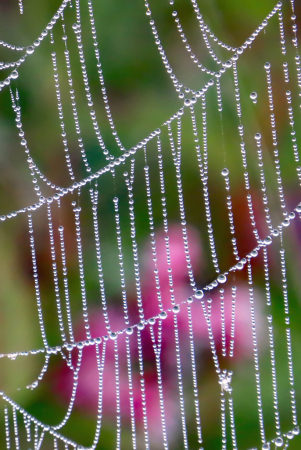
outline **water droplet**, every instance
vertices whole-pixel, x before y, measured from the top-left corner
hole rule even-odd
[[[33,54],[34,52],[34,47],[32,46],[28,46],[30,47],[27,47],[26,53],[29,54]]]
[[[256,133],[255,136],[255,140],[257,140],[257,141],[261,139],[261,134],[260,133]]]
[[[203,298],[204,296],[204,292],[201,290],[197,290],[195,294],[196,299],[198,299],[198,300]]]
[[[159,318],[163,320],[167,318],[167,313],[164,311],[159,314]]]
[[[221,274],[217,277],[217,281],[220,283],[224,283],[228,280],[227,279],[226,275],[222,274]]]
[[[286,436],[287,436],[288,439],[293,439],[294,435],[292,431],[289,431]]]
[[[281,437],[277,437],[275,441],[275,445],[276,447],[280,447],[283,446],[283,438]]]
[[[270,446],[269,443],[265,443],[264,445],[263,443],[262,450],[270,450]]]
[[[272,243],[272,239],[269,235],[264,241],[264,242],[266,245],[270,245]]]
[[[110,339],[115,340],[117,339],[117,333],[113,332],[111,332],[110,335]]]
[[[185,107],[186,106],[190,106],[191,104],[191,100],[189,99],[185,99],[184,102]]]
[[[257,98],[258,96],[256,92],[255,91],[251,93],[250,96],[250,97],[254,104],[258,103],[257,102]]]
[[[190,296],[187,300],[187,303],[191,304],[193,302],[193,298],[191,297]]]
[[[221,173],[223,177],[224,176],[225,177],[229,175],[229,170],[226,168],[224,168]]]
[[[298,435],[300,433],[300,429],[299,426],[296,426],[293,430],[293,434],[296,435]]]
[[[172,309],[173,313],[177,313],[176,314],[180,312],[180,306],[179,305],[175,305]]]
[[[267,70],[269,70],[271,66],[272,65],[268,62],[267,61],[264,65],[264,68]]]
[[[18,71],[17,70],[13,70],[11,73],[11,78],[13,79],[17,79],[19,75]]]
[[[126,334],[128,335],[132,335],[133,333],[133,328],[132,327],[128,327],[126,330]]]

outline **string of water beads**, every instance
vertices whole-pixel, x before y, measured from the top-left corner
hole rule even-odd
[[[136,450],[137,448],[137,437],[136,432],[135,417],[134,398],[133,387],[132,366],[131,362],[130,343],[130,339],[129,335],[126,335],[126,349],[127,367],[129,386],[129,390],[130,410],[131,424],[133,449]]]
[[[134,263],[135,282],[137,297],[137,301],[140,321],[144,319],[144,313],[142,300],[141,285],[141,281],[139,265],[138,252],[138,247],[136,239],[135,217],[134,210],[133,188],[134,174],[134,167],[135,161],[133,158],[131,161],[131,166],[130,175],[128,172],[124,172],[124,177],[126,186],[128,193],[128,198],[131,234],[132,248]]]
[[[180,20],[177,16],[178,12],[174,10],[172,13],[172,15],[176,24],[177,29],[180,35],[182,41],[184,45],[185,49],[189,54],[189,55],[192,60],[197,66],[199,68],[204,72],[208,74],[214,76],[216,71],[212,71],[208,69],[202,64],[201,64],[199,60],[193,52],[189,44],[187,44],[187,39],[182,27]]]
[[[14,62],[6,63],[1,63],[0,70],[19,67],[23,64],[28,56],[33,54],[36,48],[40,46],[41,43],[52,29],[60,17],[64,10],[71,2],[71,0],[64,0],[60,6],[57,11],[41,33],[31,46],[26,47],[26,54]],[[6,86],[10,85],[11,81],[12,80],[17,78],[15,69],[5,80],[0,82],[0,91]],[[0,45],[1,45],[10,49],[13,50],[21,51],[25,49],[25,47],[17,47],[4,42],[0,40]]]
[[[39,173],[41,178],[45,181],[47,181],[47,185],[57,190],[57,191],[53,196],[46,198],[40,195],[39,202],[5,215],[0,215],[0,221],[4,221],[8,218],[15,217],[19,214],[28,212],[29,211],[35,211],[41,207],[46,203],[50,203],[58,200],[69,193],[72,193],[80,187],[82,187],[98,178],[105,173],[112,170],[115,167],[125,162],[125,160],[135,154],[137,150],[142,148],[152,139],[162,133],[160,128],[150,133],[150,135],[138,143],[138,144],[127,151],[121,156],[113,160],[101,169],[78,182],[75,182],[67,188],[57,186],[50,183],[45,176],[41,174],[36,167],[31,158],[28,157],[29,167]],[[203,88],[202,90],[196,92],[196,99],[202,96],[214,82],[211,79]],[[173,115],[168,121],[164,122],[162,126],[165,126],[169,123],[178,118],[178,114],[183,115],[183,107],[178,112]],[[193,104],[193,101],[189,101],[186,105],[184,102],[184,108]]]
[[[63,36],[65,47],[65,51],[64,51],[67,73],[68,81],[69,87],[70,85],[69,91],[72,109],[72,111],[76,132],[78,136],[77,141],[78,139],[78,145],[80,149],[81,156],[85,166],[87,173],[91,172],[91,168],[89,165],[83,143],[79,121],[78,113],[75,98],[75,91],[73,88],[73,81],[71,68],[70,55],[67,43],[67,39],[64,39],[66,36],[65,29],[65,25],[66,24],[62,23],[63,31],[64,35]],[[66,138],[66,133],[64,133],[64,134]]]
[[[38,437],[38,433],[39,427],[48,432],[56,438],[64,442],[66,442],[74,448],[78,449],[80,446],[76,443],[62,435],[54,430],[50,426],[43,423],[27,412],[11,399],[2,392],[0,392],[0,397],[2,397],[5,402],[11,406],[14,414],[14,411],[18,412],[23,415],[26,414],[27,418],[30,422],[34,424],[35,428],[35,434],[34,438],[35,442],[35,447],[36,449],[36,444]],[[9,425],[7,421],[6,432],[9,432]]]
[[[283,247],[283,241],[282,230],[280,230],[280,240],[281,244],[280,255],[280,259],[282,278],[282,288],[284,304],[285,321],[286,329],[286,336],[287,352],[288,362],[289,380],[291,388],[290,391],[291,400],[292,418],[293,425],[296,426],[298,425],[296,410],[296,399],[294,385],[294,378],[293,367],[292,352],[290,324],[289,311],[289,306],[287,284],[286,271],[285,250]]]
[[[231,321],[230,341],[229,352],[229,356],[232,357],[233,357],[234,353],[234,348],[235,328],[235,315],[236,297],[236,293],[237,289],[236,286],[233,286],[232,289],[232,296]]]
[[[23,9],[23,4],[22,0],[18,0],[20,14],[23,14],[24,10]]]
[[[165,246],[167,263],[168,269],[167,269],[169,281],[169,289],[171,297],[171,304],[175,306],[175,300],[173,282],[171,262],[170,255],[170,250],[168,230],[168,224],[166,203],[165,190],[165,182],[164,178],[163,165],[162,148],[161,144],[160,135],[158,135],[157,140],[157,152],[159,173],[162,210],[163,228],[166,235],[165,238]]]
[[[239,258],[240,260],[237,246],[237,242],[235,234],[234,218],[233,214],[232,205],[232,199],[230,193],[230,184],[229,171],[227,168],[223,169],[221,173],[224,178],[225,182],[225,188],[227,192],[227,196],[226,197],[227,203],[228,217],[230,228],[230,232],[232,236],[231,241],[233,249],[233,254],[235,258],[238,262]]]
[[[80,219],[80,215],[81,209],[74,200],[72,203],[74,215],[75,215],[76,237],[77,246],[78,260],[79,273],[82,304],[82,314],[85,324],[86,337],[88,340],[92,338],[91,337],[89,322],[87,302],[85,281],[84,270],[83,258],[82,245],[81,234]],[[80,191],[78,191],[78,192],[80,196]]]
[[[268,198],[267,193],[265,176],[263,166],[263,161],[261,143],[261,135],[260,133],[256,133],[254,139],[255,137],[255,141],[257,148],[258,161],[258,165],[260,173],[260,181],[262,186],[261,188],[263,205],[265,214],[265,219],[268,227],[270,231],[270,233],[273,229],[268,202]]]
[[[39,381],[41,381],[47,371],[49,363],[50,357],[51,356],[50,354],[46,354],[45,357],[45,362],[41,370],[39,375],[35,381],[29,385],[26,386],[27,389],[31,389],[31,390],[35,389],[38,385]]]
[[[177,376],[179,395],[180,410],[183,440],[184,449],[189,449],[188,442],[187,429],[185,412],[183,381],[180,350],[180,342],[179,337],[178,320],[177,315],[180,311],[180,306],[174,306],[173,309],[174,317],[173,315],[174,323],[175,345],[176,354]]]
[[[191,2],[195,11],[197,15],[197,20],[198,18],[200,28],[203,34],[203,30],[206,34],[208,34],[210,38],[212,38],[215,43],[221,47],[227,50],[235,52],[236,52],[238,48],[232,47],[219,40],[204,21],[201,14],[196,0],[191,0]],[[204,38],[205,42],[208,41],[208,45],[211,47],[210,43],[207,38],[207,37],[203,35],[203,39]],[[170,4],[172,2],[175,0],[170,0]],[[207,42],[206,45],[207,47]]]
[[[194,403],[196,422],[196,426],[198,441],[199,444],[202,444],[203,440],[202,437],[201,420],[200,416],[199,397],[198,382],[197,378],[196,359],[196,355],[195,351],[194,342],[193,328],[192,319],[191,306],[189,302],[187,301],[188,324],[189,328],[190,353],[192,373],[193,385],[194,399]]]
[[[40,290],[38,278],[38,274],[36,257],[35,246],[33,228],[32,215],[28,213],[28,221],[30,238],[30,242],[32,262],[33,270],[33,274],[35,289],[37,305],[39,325],[44,347],[47,348],[48,346],[44,324],[42,307]]]
[[[184,203],[183,188],[181,172],[181,115],[179,115],[177,122],[177,145],[175,148],[170,122],[168,125],[168,133],[172,156],[176,172],[176,179],[178,196],[179,208],[182,229],[182,233],[184,248],[186,259],[186,264],[188,272],[190,282],[190,286],[195,290],[196,283],[195,282],[191,264],[189,248],[187,231],[185,210]]]
[[[26,440],[27,442],[31,442],[31,430],[30,425],[31,425],[30,421],[27,417],[27,413],[24,413],[23,416],[24,424],[26,432]]]
[[[111,112],[103,75],[102,66],[100,60],[100,53],[97,38],[97,34],[95,26],[95,21],[94,17],[92,1],[88,0],[89,19],[90,21],[92,38],[94,42],[94,51],[97,63],[97,70],[100,83],[101,87],[101,92],[105,106],[105,111],[112,131],[112,135],[113,135],[118,146],[122,151],[126,150],[123,145],[118,135],[116,130]]]
[[[74,404],[75,401],[78,384],[78,377],[81,366],[83,351],[83,349],[79,349],[77,362],[73,375],[73,383],[72,390],[68,407],[65,416],[61,422],[57,425],[52,427],[53,430],[58,430],[64,426],[70,418]]]
[[[163,311],[163,307],[161,295],[161,291],[159,277],[159,273],[157,263],[156,241],[155,240],[154,223],[153,212],[151,196],[150,180],[149,173],[149,166],[147,166],[146,149],[145,147],[144,151],[145,155],[145,164],[144,169],[146,188],[147,201],[148,211],[149,224],[151,240],[152,255],[154,264],[154,269],[156,289],[157,296],[158,300],[158,304],[160,311]]]
[[[226,357],[226,337],[225,318],[225,313],[224,294],[224,290],[222,287],[220,290],[221,311],[221,332],[222,352],[222,356]]]
[[[0,40],[0,46],[7,48],[14,51],[24,51],[26,47],[20,46],[16,46],[12,44],[10,44],[2,40]],[[1,62],[0,65],[0,70],[4,70],[3,69],[4,62]]]
[[[292,24],[292,31],[293,33],[292,42],[295,48],[296,54],[295,58],[295,62],[297,74],[297,79],[299,90],[299,96],[301,92],[301,75],[300,58],[298,46],[297,30],[296,17],[294,6],[294,0],[290,1],[292,13],[291,19],[293,23]]]
[[[80,63],[81,63],[81,69],[87,102],[88,106],[90,110],[90,115],[95,133],[99,144],[107,160],[111,159],[109,152],[105,145],[104,141],[100,132],[99,126],[96,118],[96,114],[94,110],[92,110],[93,104],[92,96],[90,88],[87,70],[85,60],[83,47],[81,33],[81,22],[80,5],[79,0],[76,0],[75,3],[76,13],[76,17],[77,21],[73,29],[76,35],[77,45]]]
[[[285,210],[286,208],[283,191],[283,187],[282,183],[281,172],[279,157],[279,153],[277,148],[278,144],[277,138],[276,123],[274,111],[274,106],[272,85],[271,74],[271,65],[268,61],[264,66],[265,72],[266,70],[267,84],[268,95],[270,114],[270,120],[272,136],[274,157],[275,159],[274,161],[276,170],[278,191],[280,201],[280,205],[283,210],[284,217],[287,213]]]
[[[253,279],[252,272],[251,260],[249,258],[247,265],[248,278],[249,290],[249,294],[251,309],[252,331],[254,362],[255,376],[256,390],[258,410],[259,422],[260,431],[262,446],[266,443],[265,431],[263,417],[262,399],[261,390],[260,376],[259,363],[259,355],[257,339],[256,326],[255,318],[254,299]]]
[[[49,233],[50,243],[51,258],[52,262],[52,267],[54,286],[56,301],[57,312],[61,337],[63,343],[66,342],[66,337],[63,317],[62,310],[60,295],[59,282],[57,267],[55,247],[54,241],[54,237],[52,219],[51,208],[50,204],[47,204],[47,217]]]
[[[8,450],[11,448],[10,443],[10,437],[9,422],[8,409],[5,405],[4,412],[4,416],[5,430],[5,434],[6,446],[7,450]]]
[[[59,82],[58,68],[57,65],[56,52],[52,52],[51,54],[54,73],[55,87],[57,101],[59,120],[60,118],[60,126],[62,130],[61,137],[62,135],[63,140],[64,152],[66,163],[69,173],[71,180],[75,180],[75,177],[73,171],[70,157],[69,153],[67,137],[65,129],[65,125],[63,113],[63,106],[61,100],[61,94]]]
[[[61,256],[62,266],[63,281],[64,289],[65,300],[67,320],[68,327],[69,337],[70,342],[73,343],[74,342],[74,338],[72,321],[71,310],[69,290],[68,281],[68,276],[66,256],[64,236],[64,227],[59,225],[58,229],[59,233],[60,245]]]
[[[29,167],[31,176],[31,180],[33,184],[36,195],[40,198],[42,196],[41,192],[40,187],[34,173],[31,169],[31,164],[32,158],[31,158],[29,149],[27,145],[27,142],[25,138],[25,134],[23,130],[23,126],[21,120],[21,107],[19,104],[19,94],[17,89],[15,98],[11,89],[10,90],[10,94],[12,105],[15,115],[16,128],[19,129],[20,144],[24,147],[25,154],[27,155],[27,162],[29,163]]]
[[[233,71],[235,91],[235,97],[237,114],[239,121],[238,131],[240,138],[240,148],[241,152],[242,164],[244,171],[244,182],[246,191],[246,195],[248,207],[248,211],[255,238],[259,244],[260,240],[259,233],[256,225],[254,211],[253,207],[252,196],[250,192],[250,181],[246,153],[244,138],[244,128],[242,122],[241,104],[240,95],[240,91],[238,77],[237,67],[235,61],[233,64]]]
[[[149,450],[150,446],[149,445],[148,424],[147,417],[147,407],[145,389],[145,382],[144,373],[143,358],[142,345],[141,332],[137,327],[137,335],[138,357],[139,368],[140,380],[140,385],[142,405],[144,435],[145,449]]]
[[[207,229],[211,253],[211,257],[216,273],[220,272],[216,250],[214,238],[213,228],[208,189],[208,154],[207,131],[207,121],[206,100],[205,93],[202,97],[202,117],[203,135],[202,133],[203,141],[203,160],[202,157],[199,142],[198,133],[193,105],[190,106],[191,115],[192,121],[193,133],[196,138],[196,150],[200,174],[201,181],[203,185],[203,191],[205,207],[205,212],[207,225]]]
[[[152,325],[149,327],[151,338],[153,348],[155,356],[156,363],[157,379],[158,386],[159,398],[161,417],[162,428],[163,440],[163,446],[165,450],[168,450],[168,443],[166,426],[165,417],[164,405],[163,392],[163,385],[161,367],[161,359],[162,337],[162,320],[158,320],[157,343],[156,340],[155,333]]]
[[[18,430],[17,414],[17,410],[16,407],[13,406],[13,425],[15,441],[15,446],[16,450],[20,450],[20,446]]]
[[[129,325],[129,317],[127,299],[126,282],[125,277],[124,264],[124,260],[122,246],[122,240],[120,222],[119,205],[119,201],[118,197],[114,197],[113,199],[115,214],[116,233],[117,241],[117,246],[119,254],[118,256],[119,260],[119,266],[120,278],[122,293],[121,291],[122,296],[123,306],[123,314],[126,325]]]

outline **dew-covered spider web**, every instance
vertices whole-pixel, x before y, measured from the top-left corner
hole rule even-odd
[[[183,23],[183,1],[178,12],[177,1],[170,0],[167,11],[181,50],[195,68],[200,85],[193,89],[182,82],[183,67],[173,66],[177,58],[166,51],[156,18],[157,2],[142,2],[146,27],[181,106],[169,119],[131,148],[124,143],[115,124],[106,84],[95,13],[93,0],[64,0],[33,43],[23,47],[0,41],[2,52],[0,94],[5,100],[5,115],[14,114],[15,147],[11,150],[17,169],[24,167],[16,209],[12,211],[9,202],[3,202],[1,214],[1,306],[10,302],[6,281],[10,249],[2,242],[6,234],[18,235],[28,279],[11,329],[5,328],[6,306],[1,314],[1,325],[7,334],[0,347],[0,369],[18,378],[16,373],[26,372],[26,384],[1,390],[1,448],[21,450],[60,449],[250,449],[299,448],[301,390],[300,275],[301,266],[300,127],[301,68],[297,34],[298,19],[293,0],[277,3],[246,41],[238,48],[223,43],[203,20],[201,2],[187,0],[186,7],[193,10],[201,52]],[[26,110],[38,99],[23,98],[22,77],[39,54],[40,71],[46,60],[53,66],[44,83],[53,87],[44,109],[56,107],[56,121],[50,130],[57,141],[52,154],[41,156],[47,136],[37,132],[36,139],[28,138]],[[33,347],[27,348],[25,340],[14,338],[22,321],[33,308],[35,316],[30,334],[36,336]],[[263,48],[272,38],[274,50],[267,59]],[[90,120],[90,142],[82,129],[83,120]],[[26,1],[18,0],[19,13],[26,14]],[[251,73],[249,86],[243,82],[245,71]],[[263,59],[252,66],[253,53]],[[48,170],[47,162],[64,176]],[[86,63],[93,58],[94,72]],[[31,182],[31,195],[24,187]],[[36,85],[37,92],[46,86]]]

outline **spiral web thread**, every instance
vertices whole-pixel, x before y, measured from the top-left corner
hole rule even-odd
[[[283,22],[282,2],[278,3],[262,23],[240,48],[233,48],[220,41],[204,22],[196,1],[191,0],[205,46],[219,70],[210,70],[203,66],[191,49],[171,0],[171,13],[185,48],[192,60],[202,72],[212,77],[199,92],[184,86],[176,77],[164,51],[149,4],[145,0],[145,8],[160,56],[177,93],[183,101],[183,106],[159,128],[130,150],[125,149],[115,129],[106,91],[98,47],[92,1],[87,1],[91,29],[100,85],[110,127],[121,156],[113,156],[106,147],[94,110],[81,37],[82,26],[79,0],[65,0],[35,42],[30,47],[17,47],[1,41],[1,45],[22,55],[17,61],[2,64],[1,70],[10,69],[10,73],[0,84],[1,91],[9,89],[21,145],[24,149],[38,202],[0,217],[2,222],[27,218],[34,285],[42,345],[39,349],[0,355],[13,360],[30,355],[43,355],[45,361],[38,378],[27,388],[35,390],[48,370],[51,359],[55,354],[65,360],[73,375],[73,388],[65,416],[56,426],[42,423],[3,392],[5,427],[2,440],[8,448],[24,449],[21,427],[25,428],[27,444],[36,450],[43,448],[46,436],[50,437],[54,449],[67,448],[83,449],[82,443],[74,441],[64,434],[64,427],[72,416],[86,347],[94,347],[99,380],[98,406],[95,431],[89,449],[96,449],[102,432],[104,377],[107,347],[112,346],[115,357],[116,421],[116,449],[122,446],[122,412],[120,378],[123,369],[127,373],[132,448],[154,448],[150,432],[144,373],[144,334],[148,334],[154,357],[157,381],[158,411],[161,415],[160,444],[164,449],[173,448],[166,418],[166,405],[164,401],[165,383],[161,357],[164,328],[171,318],[175,350],[175,365],[178,381],[175,391],[183,448],[209,448],[203,438],[201,402],[199,391],[197,356],[198,337],[194,334],[201,316],[207,330],[217,389],[220,396],[221,448],[239,449],[235,419],[234,387],[235,371],[224,369],[223,359],[235,357],[235,312],[239,298],[235,280],[236,273],[244,274],[249,296],[249,314],[252,325],[252,341],[260,449],[288,448],[290,442],[299,432],[291,334],[287,270],[291,254],[287,248],[288,237],[300,219],[301,205],[290,208],[286,198],[281,169],[281,149],[278,141],[273,96],[277,86],[273,82],[273,65],[267,61],[262,68],[266,82],[268,117],[273,158],[269,161],[265,160],[261,133],[257,132],[253,137],[251,153],[245,141],[244,122],[238,68],[240,59],[275,18],[279,20],[280,44],[284,82],[286,87],[287,114],[292,146],[284,151],[292,155],[296,170],[291,176],[296,186],[300,186],[301,176],[297,138],[295,100],[301,92],[301,74],[294,1],[290,0],[291,30],[286,32]],[[64,54],[70,91],[70,98],[80,154],[87,174],[82,180],[76,181],[66,135],[56,51],[51,53],[56,93],[67,171],[70,178],[70,187],[57,186],[47,179],[32,158],[23,128],[19,94],[14,85],[19,76],[18,69],[48,39],[54,44],[54,31],[61,22],[63,28]],[[220,152],[225,165],[219,174],[225,189],[226,213],[220,217],[230,230],[233,264],[227,271],[221,268],[214,232],[208,177],[210,166],[210,146],[207,141],[207,98],[213,90],[217,101],[217,108],[223,122],[223,79],[227,73],[233,81],[239,145],[248,218],[256,244],[250,253],[241,256],[236,236],[236,218],[232,208],[231,185],[231,172],[228,168],[225,153]],[[125,166],[126,171],[121,174],[126,188],[136,294],[139,319],[134,325],[129,313],[122,241],[121,201],[112,188],[112,214],[116,231],[124,325],[121,330],[111,329],[106,293],[106,280],[102,260],[98,207],[99,197],[98,184],[104,176],[115,180]],[[182,120],[190,121],[204,204],[204,217],[212,264],[215,275],[213,281],[200,289],[195,280],[191,259],[182,181]],[[158,313],[153,317],[146,317],[142,292],[136,224],[137,210],[134,191],[137,160],[143,154],[145,192],[155,280],[158,300]],[[168,182],[164,174],[163,148],[167,144],[171,153],[178,194],[179,212],[191,295],[179,302],[175,294],[169,251],[169,225],[166,193]],[[106,165],[93,174],[84,147],[73,86],[72,73],[64,15],[69,14],[69,6],[75,11],[76,21],[71,30],[76,36],[86,98],[99,147],[106,160]],[[36,251],[35,216],[39,210],[43,215],[49,235],[51,266],[61,342],[54,346],[49,344],[44,318]],[[289,386],[288,401],[291,427],[283,430],[278,399],[277,360],[272,314],[268,312],[273,302],[270,274],[272,259],[277,261],[278,278],[281,284],[284,311],[287,376]],[[91,336],[88,295],[86,288],[81,220],[83,207],[91,208],[100,296],[106,335]],[[264,405],[261,381],[259,341],[253,273],[257,263],[264,279],[267,315],[264,326],[268,336],[268,351],[270,362],[274,416],[274,434],[266,431]],[[73,304],[68,285],[68,265],[65,242],[68,229],[61,225],[54,231],[53,215],[71,204],[76,232],[75,246],[77,251],[82,313],[86,339],[77,341],[73,327],[72,310]],[[170,306],[163,304],[160,285],[160,273],[157,268],[156,239],[152,201],[161,202],[170,284]],[[256,220],[251,186],[254,181],[249,171],[250,162],[256,165],[259,174],[264,225],[260,226]],[[211,321],[211,297],[216,290],[220,292],[222,349],[218,352]],[[179,326],[181,320],[186,321],[190,352],[189,363],[190,378],[183,374],[187,369],[183,364]],[[232,301],[230,346],[226,345],[224,298],[226,292],[231,292]],[[154,153],[159,174],[159,201],[152,193],[152,166],[147,163]],[[187,411],[193,411],[197,447],[192,446],[187,428]],[[270,202],[266,164],[273,168],[277,186]],[[138,394],[142,405],[143,427],[139,427],[134,402]],[[214,50],[216,46],[230,53],[230,58],[225,62],[219,59]],[[121,368],[119,343],[124,342],[126,357],[125,367]],[[80,206],[80,199],[87,188],[91,203]],[[139,367],[139,385],[135,387],[134,365]],[[53,196],[43,197],[43,187],[53,189]],[[250,97],[255,103],[258,97],[254,91]],[[292,62],[287,63],[288,53],[293,54]],[[21,14],[23,5],[19,1]],[[186,396],[189,390],[194,394]]]

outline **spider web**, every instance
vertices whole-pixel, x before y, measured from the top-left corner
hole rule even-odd
[[[249,443],[262,449],[287,448],[299,431],[297,412],[299,379],[294,368],[299,362],[292,338],[300,313],[292,291],[301,288],[290,272],[290,267],[298,268],[298,223],[301,211],[298,198],[289,199],[290,190],[299,188],[301,173],[298,148],[299,102],[301,76],[294,0],[283,6],[280,1],[241,47],[234,48],[220,41],[205,23],[195,0],[191,0],[203,42],[212,60],[208,69],[193,52],[172,0],[170,12],[185,50],[195,65],[209,79],[200,90],[192,90],[177,78],[164,50],[149,3],[145,1],[145,10],[162,62],[183,106],[159,128],[129,150],[125,148],[115,128],[104,81],[92,2],[87,0],[88,22],[82,23],[79,0],[65,0],[32,45],[20,48],[2,41],[1,46],[21,55],[18,59],[0,66],[10,72],[0,83],[0,91],[9,91],[20,143],[24,149],[37,202],[0,216],[2,228],[14,221],[26,222],[29,233],[27,243],[31,257],[32,273],[41,343],[39,348],[0,354],[0,360],[39,357],[43,358],[40,374],[25,388],[34,391],[43,385],[53,360],[61,360],[71,381],[65,389],[69,397],[63,416],[54,425],[40,420],[5,392],[1,392],[4,408],[3,444],[7,448],[60,448],[91,449],[101,448],[104,423],[113,423],[115,439],[110,448],[199,448],[211,448],[206,419],[211,401],[219,404],[221,448],[241,448],[241,422],[235,407],[247,395],[245,408],[255,424]],[[20,68],[42,46],[46,53],[49,48],[53,67],[55,91],[66,172],[66,186],[59,186],[50,179],[36,161],[26,136],[22,113],[22,95],[17,88]],[[91,372],[97,373],[98,394],[95,403],[95,432],[88,446],[72,436],[72,421],[79,393],[89,381],[80,376],[92,353],[94,362]],[[77,90],[72,75],[72,51],[68,44],[69,34],[75,36],[86,101],[102,162],[98,170],[93,170],[85,147],[76,100]],[[276,22],[280,30],[275,61],[264,61],[260,74],[254,74],[255,89],[247,95],[240,85],[240,70],[252,46]],[[107,118],[117,151],[107,149],[93,104],[82,38],[83,27],[90,27],[99,81]],[[186,206],[192,196],[210,265],[207,280],[199,280],[193,251],[195,244],[189,225],[192,212]],[[184,293],[178,293],[172,249],[172,233],[175,220],[180,224],[181,251],[185,258],[187,286]],[[79,179],[68,143],[65,96],[68,92],[81,162],[86,174]],[[151,306],[143,282],[143,244],[140,234],[146,223],[148,228],[151,274],[157,297]],[[251,361],[246,379],[234,359],[240,345],[239,326],[243,326]],[[284,149],[283,138],[278,130],[275,100],[280,96],[286,99],[286,132],[290,137],[291,146]],[[205,397],[201,381],[205,369],[199,363],[203,345],[207,355],[215,398]],[[41,280],[43,269],[53,282],[51,303],[55,304],[57,320],[47,321],[47,298]],[[258,101],[265,105],[266,114],[260,124],[245,122],[245,111]],[[188,155],[197,169],[199,192],[191,192],[184,176]],[[96,279],[101,317],[95,328],[95,305],[87,288],[87,276]],[[49,242],[48,267],[42,269],[38,250],[42,227]],[[219,144],[218,161],[213,161],[209,129],[215,127]],[[111,303],[107,292],[111,270],[118,288],[118,301]],[[105,239],[113,233],[116,244],[112,264],[106,252]],[[107,390],[114,390],[114,419],[104,397]],[[244,196],[239,206],[233,196],[233,184],[239,185]],[[221,191],[217,202],[211,189],[211,176]],[[278,65],[282,70],[283,80],[274,80],[273,70]],[[241,219],[245,223],[244,243],[237,231]],[[160,227],[164,229],[164,252],[159,250]],[[93,275],[87,273],[86,260],[93,258]],[[291,27],[285,27],[283,8],[290,16]],[[168,277],[168,296],[162,287],[163,277]],[[175,417],[177,430],[170,425],[170,409]],[[227,98],[231,98],[232,110],[224,112]],[[70,276],[77,280],[78,289],[71,289]],[[171,338],[173,355],[169,357],[166,347]],[[160,417],[160,427],[153,429],[154,416]],[[150,410],[151,396],[156,398],[155,412]],[[216,230],[221,224],[226,233],[220,238]],[[224,253],[233,260],[230,266],[225,266]],[[94,238],[93,249],[85,238],[88,234]],[[66,19],[71,16],[76,20],[70,28]],[[105,206],[101,199],[104,191],[109,200]],[[57,39],[63,40],[64,48],[56,47]],[[258,293],[258,285],[262,286],[264,302]],[[219,318],[219,333],[215,324],[216,310]],[[248,395],[243,386],[246,381],[250,384]],[[229,55],[224,59],[219,57],[219,50]],[[171,383],[166,371],[175,373]],[[286,169],[288,160],[292,163],[288,175]],[[210,168],[219,167],[218,176]],[[74,259],[78,270],[74,276]],[[172,402],[166,393],[172,391]],[[24,5],[19,1],[20,14]],[[248,322],[240,321],[245,314]]]

